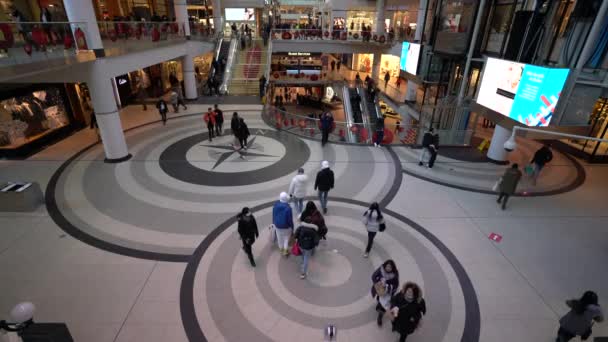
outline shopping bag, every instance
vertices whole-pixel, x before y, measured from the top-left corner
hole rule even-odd
[[[531,165],[526,165],[524,168],[525,173],[529,176],[531,176],[534,172],[534,167]]]
[[[291,254],[295,256],[297,256],[301,255],[301,251],[297,243],[294,243],[291,249]]]
[[[378,282],[373,285],[378,296],[382,297],[383,296],[386,294],[386,289],[385,284],[381,281]]]
[[[502,182],[502,178],[499,178],[493,186],[492,189],[494,192],[498,192],[500,188],[500,186]]]

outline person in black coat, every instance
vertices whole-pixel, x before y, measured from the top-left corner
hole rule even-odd
[[[327,215],[327,200],[329,191],[334,188],[334,175],[333,171],[329,167],[329,161],[323,161],[321,165],[322,165],[322,170],[318,172],[316,178],[314,186],[314,190],[318,190],[318,194],[321,206],[323,209],[323,213]]]
[[[238,223],[238,232],[242,241],[243,245],[243,249],[246,253],[249,259],[251,266],[256,267],[252,251],[252,246],[256,239],[259,235],[259,233],[256,221],[249,208],[246,207],[242,209],[241,213],[237,215]]]
[[[236,137],[238,138],[240,144],[242,149],[248,149],[248,144],[247,140],[250,135],[250,133],[246,124],[243,118],[238,118],[238,125]]]
[[[238,133],[239,125],[239,119],[238,114],[237,112],[233,112],[233,115],[231,121],[231,129],[234,136],[237,137]]]
[[[400,335],[399,342],[405,342],[408,335],[412,334],[419,326],[423,316],[426,314],[426,305],[425,301],[422,297],[422,292],[418,285],[412,282],[407,282],[403,287],[401,291],[396,294],[391,300],[391,312],[394,318],[392,330],[398,332]]]
[[[216,114],[216,136],[220,136],[223,130],[223,128],[224,118],[223,113],[219,108],[217,104],[214,105],[214,110]]]
[[[306,277],[307,272],[308,262],[310,258],[314,251],[314,248],[318,245],[319,239],[317,231],[317,226],[313,224],[310,217],[306,217],[300,225],[295,231],[294,236],[296,242],[300,248],[302,256],[301,273],[300,278],[303,279]]]
[[[376,310],[378,313],[377,322],[378,326],[382,326],[382,320],[385,313],[390,307],[390,300],[399,287],[399,272],[393,260],[389,259],[374,271],[371,278],[372,280],[371,295],[377,300]],[[378,289],[381,289],[382,293],[378,293]]]
[[[168,107],[166,102],[161,98],[156,104],[156,108],[157,108],[161,117],[163,124],[164,125],[166,124],[167,118]]]
[[[553,159],[553,155],[549,145],[546,144],[538,150],[536,152],[533,158],[530,163],[533,165],[533,172],[532,177],[533,183],[535,186],[538,177],[541,171],[547,163],[549,163]]]

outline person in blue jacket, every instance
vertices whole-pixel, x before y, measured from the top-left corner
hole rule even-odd
[[[293,216],[292,209],[288,202],[289,200],[289,196],[286,192],[282,192],[279,197],[279,201],[276,202],[273,207],[273,225],[274,225],[280,252],[285,256],[289,256],[289,242],[293,229]]]

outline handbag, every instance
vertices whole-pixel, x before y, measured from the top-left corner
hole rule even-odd
[[[297,243],[294,243],[291,249],[291,254],[295,256],[297,256],[301,255],[301,251]]]
[[[382,232],[386,230],[386,224],[384,223],[380,223],[379,227],[379,231]]]
[[[503,177],[499,178],[493,186],[492,189],[494,192],[498,192],[500,188],[501,184],[503,180],[502,178]]]

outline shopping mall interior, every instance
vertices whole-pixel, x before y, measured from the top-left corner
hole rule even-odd
[[[608,325],[603,320],[608,301],[608,233],[604,202],[608,181],[608,0],[0,0],[0,268],[0,341],[101,342],[152,341],[328,341],[523,342],[608,341]]]

